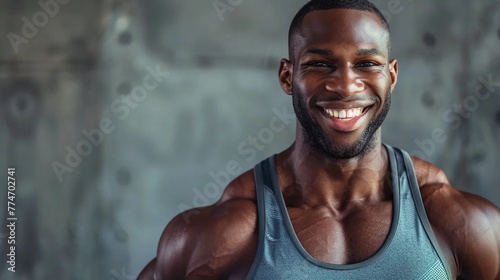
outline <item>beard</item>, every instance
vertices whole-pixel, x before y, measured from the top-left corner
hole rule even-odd
[[[369,123],[367,127],[359,138],[353,143],[347,146],[332,142],[326,133],[316,120],[314,120],[307,110],[307,106],[301,91],[293,90],[292,97],[294,110],[298,120],[303,128],[305,133],[304,137],[307,144],[315,150],[332,158],[341,160],[354,158],[365,153],[373,148],[375,144],[373,136],[382,124],[389,111],[391,103],[391,93],[387,92],[383,107],[380,113],[375,116]],[[294,86],[293,89],[298,89],[300,87]]]

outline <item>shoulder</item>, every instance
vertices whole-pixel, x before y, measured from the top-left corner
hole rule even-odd
[[[419,186],[423,201],[427,210],[433,214],[437,211],[442,217],[451,218],[447,216],[461,216],[473,218],[469,223],[476,225],[481,222],[483,218],[496,220],[499,219],[499,209],[492,203],[483,197],[459,190],[453,187],[445,174],[442,170],[430,163],[416,157],[412,157]]]
[[[500,210],[485,198],[456,189],[450,183],[444,172],[437,167],[423,160],[413,157],[414,166],[422,197],[428,218],[436,234],[440,236],[449,248],[453,255],[458,274],[464,279],[498,279],[500,275],[500,232]]]
[[[156,272],[161,279],[181,279],[201,277],[205,279],[226,278],[232,273],[231,268],[241,266],[239,262],[246,263],[248,251],[256,246],[256,225],[257,213],[254,186],[253,173],[251,169],[234,180],[226,187],[221,199],[213,205],[205,207],[191,209],[181,213],[171,220],[162,234],[158,247],[156,266]]]

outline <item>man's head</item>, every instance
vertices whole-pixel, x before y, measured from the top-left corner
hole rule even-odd
[[[397,61],[389,59],[390,37],[388,25],[380,12],[369,2],[360,0],[341,1],[313,0],[305,5],[295,17],[291,25],[289,39],[290,60],[282,59],[279,76],[281,85],[286,93],[292,95],[295,112],[299,121],[297,138],[303,140],[316,150],[333,158],[340,159],[352,158],[364,153],[380,141],[377,133],[390,107],[390,95],[396,83],[397,77]]]
[[[366,0],[312,0],[305,4],[297,13],[294,17],[291,23],[289,30],[288,38],[289,48],[289,56],[290,60],[293,60],[293,48],[295,44],[293,38],[301,29],[304,17],[308,14],[314,11],[336,9],[347,9],[371,12],[377,16],[380,20],[384,27],[390,35],[390,27],[387,21],[379,9],[375,7],[372,3]],[[389,38],[388,43],[388,48],[390,52],[390,37]]]

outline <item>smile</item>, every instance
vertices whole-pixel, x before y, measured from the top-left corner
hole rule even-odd
[[[326,116],[328,125],[332,128],[337,131],[346,132],[351,132],[356,130],[360,128],[367,118],[368,111],[373,107],[373,104],[358,104],[354,106],[360,106],[358,107],[345,108],[349,106],[347,103],[343,109],[340,104],[335,104],[337,105],[330,104],[329,108],[321,107],[321,110],[324,116]]]
[[[332,117],[340,119],[348,119],[357,117],[362,115],[364,110],[365,109],[369,107],[364,107],[366,108],[361,108],[341,109],[329,109],[323,108],[324,113]]]

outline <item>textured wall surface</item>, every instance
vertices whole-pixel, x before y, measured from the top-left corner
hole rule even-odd
[[[170,0],[112,1],[48,0],[35,1],[5,0],[0,3],[0,82],[0,183],[7,186],[7,167],[16,167],[16,273],[7,271],[7,242],[9,235],[5,226],[0,227],[0,279],[135,279],[141,268],[154,256],[159,236],[170,219],[182,210],[215,202],[229,180],[271,154],[281,151],[293,143],[295,128],[291,99],[282,92],[277,81],[278,59],[287,56],[287,30],[294,13],[306,2],[297,0],[244,0],[174,1]],[[500,1],[378,0],[373,2],[384,12],[392,28],[392,56],[399,60],[399,82],[394,92],[391,111],[383,127],[384,142],[400,147],[441,167],[457,188],[481,195],[500,205],[500,16]],[[4,222],[8,216],[6,187],[0,193],[0,216]]]

